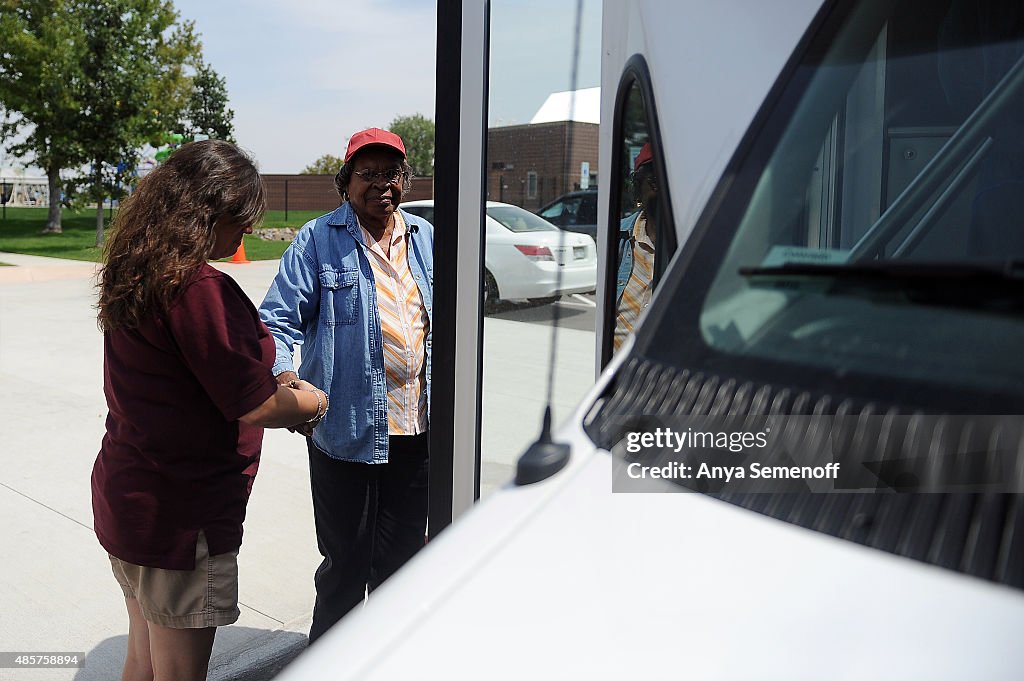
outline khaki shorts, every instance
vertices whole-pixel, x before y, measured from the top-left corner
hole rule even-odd
[[[109,555],[113,572],[126,598],[136,598],[147,622],[170,628],[201,628],[222,626],[234,623],[239,618],[237,550],[210,557],[205,536],[201,530],[197,540],[195,569],[191,570],[172,570],[135,565]]]

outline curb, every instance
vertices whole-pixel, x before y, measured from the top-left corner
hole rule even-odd
[[[209,681],[268,681],[273,678],[288,664],[308,647],[307,633],[312,620],[312,612],[293,621],[286,623],[280,628],[248,641],[243,647],[232,649],[215,656],[211,660],[207,677]]]
[[[94,277],[98,271],[95,265],[84,265],[77,267],[52,267],[22,266],[0,267],[0,283],[20,283],[35,282]]]
[[[0,252],[0,261],[11,266],[0,266],[0,283],[17,283],[34,282],[91,277],[96,275],[100,264],[94,262]]]

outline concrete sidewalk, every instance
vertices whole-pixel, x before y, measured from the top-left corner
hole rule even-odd
[[[89,479],[104,428],[106,409],[102,391],[102,337],[95,323],[94,264],[0,253],[0,260],[16,267],[0,267],[0,514],[6,521],[0,529],[0,539],[7,557],[0,590],[0,647],[1,651],[85,653],[85,667],[65,670],[0,670],[0,679],[107,680],[119,678],[126,649],[127,615],[106,556],[93,534]],[[267,430],[260,470],[248,508],[243,545],[239,556],[241,617],[237,624],[218,630],[209,679],[268,679],[305,646],[314,595],[311,577],[320,560],[314,533],[304,441],[284,430]],[[536,434],[530,415],[542,406],[548,327],[487,318],[485,336],[484,490],[491,489],[509,479],[516,457]],[[592,382],[593,333],[566,330],[560,342],[557,416],[565,416]],[[260,301],[277,269],[277,260],[240,265],[217,264],[235,278],[255,302]]]
[[[0,670],[0,679],[106,680],[119,678],[125,652],[127,616],[106,556],[93,534],[89,479],[104,428],[106,408],[102,392],[102,337],[95,324],[94,264],[0,253],[0,260],[17,266],[0,268],[0,516],[8,520],[0,529],[0,539],[9,557],[0,590],[0,647],[5,651],[64,651],[85,653],[85,667],[77,670]],[[210,679],[266,678],[304,647],[314,595],[311,576],[319,562],[313,526],[305,448],[301,438],[282,430],[267,430],[261,467],[248,510],[244,543],[239,557],[241,617],[236,625],[219,630],[211,664]],[[235,266],[247,291],[260,298],[277,269],[277,261]]]
[[[93,275],[98,267],[95,263],[80,261],[8,253],[0,253],[0,262],[11,266],[0,266],[0,284],[23,282],[32,282],[57,280],[62,279],[76,279]]]

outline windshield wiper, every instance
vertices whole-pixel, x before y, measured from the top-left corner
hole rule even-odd
[[[743,267],[738,273],[749,280],[750,286],[789,289],[809,288],[827,294],[854,295],[864,297],[880,291],[891,299],[893,293],[906,302],[951,307],[976,308],[1018,313],[1024,310],[1024,260],[1010,260],[1003,262],[973,263],[937,263],[878,261],[839,265],[795,263],[766,267]]]

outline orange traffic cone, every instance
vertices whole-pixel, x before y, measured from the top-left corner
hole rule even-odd
[[[243,264],[251,263],[246,257],[244,245],[244,239],[240,244],[238,248],[232,257],[230,263]]]

